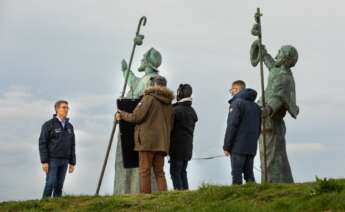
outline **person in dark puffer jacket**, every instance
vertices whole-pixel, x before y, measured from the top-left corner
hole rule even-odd
[[[242,184],[242,174],[246,182],[255,182],[254,174],[253,172],[254,160],[257,150],[257,145],[261,130],[261,109],[255,102],[257,95],[256,91],[245,87],[245,82],[239,80],[232,83],[231,93],[233,97],[229,102],[230,106],[229,111],[223,149],[226,156],[231,156],[231,163],[233,184]]]
[[[188,84],[181,84],[178,89],[177,94],[177,103],[173,104],[175,114],[173,131],[171,135],[170,158],[170,173],[173,183],[174,189],[183,190],[189,190],[187,172],[188,161],[192,159],[193,143],[193,136],[194,132],[195,124],[198,120],[197,114],[196,113],[192,106],[192,87]]]
[[[55,109],[56,113],[53,118],[43,124],[39,140],[39,148],[40,158],[43,170],[46,174],[46,181],[43,194],[43,198],[48,198],[52,196],[57,197],[61,196],[66,173],[68,168],[70,174],[74,171],[76,162],[75,147],[75,137],[73,125],[69,121],[67,117],[69,109],[68,102],[64,100],[60,100],[55,103]]]

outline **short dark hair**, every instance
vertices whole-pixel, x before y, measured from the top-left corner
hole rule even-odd
[[[165,88],[167,85],[167,81],[165,77],[161,76],[157,75],[159,76],[154,77],[152,80],[152,85],[164,86]]]
[[[187,98],[192,96],[193,89],[192,88],[190,84],[180,84],[178,89],[177,92],[177,99],[178,101],[184,98]]]
[[[68,105],[69,104],[68,101],[64,100],[60,100],[56,101],[56,102],[54,106],[55,111],[57,111],[57,110],[60,106],[62,104],[67,104]]]
[[[237,80],[233,82],[232,85],[237,85],[241,87],[241,89],[245,89],[246,87],[246,85],[244,81],[242,80]]]

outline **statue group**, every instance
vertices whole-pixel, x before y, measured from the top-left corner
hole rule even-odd
[[[264,123],[262,129],[263,133],[259,140],[262,177],[262,182],[281,183],[293,183],[294,181],[288,159],[286,148],[286,140],[285,138],[286,130],[284,118],[288,112],[295,119],[299,112],[299,108],[296,104],[296,98],[295,83],[291,68],[296,65],[298,58],[298,54],[297,49],[290,45],[286,45],[280,48],[276,57],[274,58],[269,54],[266,48],[261,42],[261,34],[260,11],[254,16],[257,22],[252,29],[252,34],[259,37],[259,40],[255,41],[251,47],[251,62],[255,67],[259,61],[266,66],[269,71],[268,79],[266,87],[263,91],[263,95],[257,103],[262,107]],[[127,80],[130,88],[125,98],[138,99],[143,95],[145,89],[149,87],[151,83],[151,79],[159,74],[159,67],[162,61],[162,55],[152,47],[144,55],[138,71],[145,74],[141,77],[137,77],[132,70],[130,70],[125,60],[122,61],[122,71],[125,77],[128,76]],[[123,165],[122,150],[119,135],[116,150],[115,173],[114,194],[138,193],[140,186],[138,168],[132,168],[126,169]],[[155,181],[152,180],[152,188],[155,188]]]

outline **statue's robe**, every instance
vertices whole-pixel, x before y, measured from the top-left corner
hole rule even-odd
[[[283,119],[288,111],[293,118],[296,118],[299,112],[299,108],[296,104],[296,95],[294,78],[290,69],[288,69],[281,67],[275,67],[272,62],[271,64],[267,64],[270,70],[268,80],[267,87],[265,91],[265,98],[266,102],[272,109],[272,114],[266,118],[266,142],[268,182],[275,183],[292,183],[294,182],[286,151],[286,138],[285,140],[286,129],[285,124]],[[261,135],[259,144],[260,148],[261,170],[264,170],[263,145],[263,140]],[[262,174],[262,181],[264,181],[264,174]]]
[[[139,171],[138,168],[124,168],[123,163],[122,149],[121,144],[121,139],[119,134],[118,139],[116,150],[115,163],[115,171],[114,190],[114,194],[120,194],[139,193],[140,191]],[[153,72],[146,74],[141,78],[137,77],[130,71],[128,81],[128,85],[130,89],[126,96],[126,98],[138,99],[144,94],[144,90],[150,85],[150,79],[158,75],[158,72]],[[152,191],[156,190],[155,180],[152,180]],[[124,74],[125,76],[125,71]]]

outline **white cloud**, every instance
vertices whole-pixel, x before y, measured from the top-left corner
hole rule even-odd
[[[318,143],[289,143],[291,144],[287,144],[287,151],[290,153],[298,153],[309,154],[316,153],[320,152],[327,151],[327,147],[325,145]]]
[[[23,121],[29,120],[33,118],[39,118],[42,114],[46,114],[51,111],[50,108],[52,108],[50,103],[48,101],[41,99],[35,99],[32,95],[31,91],[27,89],[20,87],[11,87],[0,93],[0,116],[1,122],[10,121],[14,119],[18,119],[18,120],[22,119]]]

